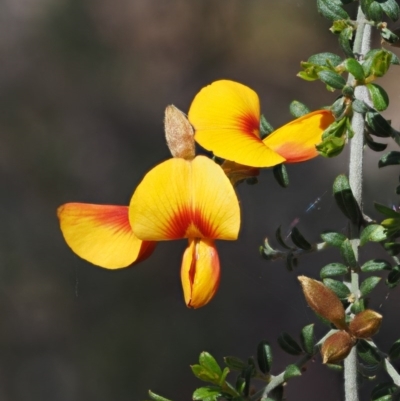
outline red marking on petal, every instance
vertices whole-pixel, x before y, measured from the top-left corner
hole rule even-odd
[[[128,214],[129,207],[120,207],[116,208],[113,206],[102,206],[101,209],[102,213],[100,214],[97,208],[93,210],[93,219],[99,223],[99,225],[104,225],[108,226],[113,229],[116,233],[121,231],[127,233],[132,231],[129,221]]]
[[[238,117],[238,125],[241,130],[247,135],[253,139],[257,138],[257,139],[261,140],[259,136],[259,120],[256,115],[250,114],[245,114]]]

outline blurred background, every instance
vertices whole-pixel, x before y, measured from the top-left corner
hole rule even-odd
[[[275,340],[281,331],[287,331],[297,338],[302,327],[317,320],[305,303],[296,276],[301,273],[316,278],[322,265],[341,260],[335,249],[302,258],[296,272],[288,273],[283,262],[265,262],[257,252],[265,237],[273,238],[279,224],[286,233],[294,219],[299,218],[299,228],[310,241],[317,241],[323,229],[345,230],[346,222],[333,201],[331,187],[335,175],[347,172],[347,151],[333,161],[319,158],[306,163],[288,166],[291,183],[286,191],[278,186],[269,169],[262,172],[257,186],[240,185],[238,192],[244,217],[239,241],[218,243],[223,275],[219,291],[210,304],[199,310],[188,310],[184,304],[179,275],[180,262],[186,241],[160,243],[151,258],[134,267],[117,271],[105,271],[78,258],[67,247],[59,229],[55,211],[59,205],[70,201],[127,205],[134,189],[148,169],[169,157],[163,134],[163,110],[170,103],[187,112],[194,95],[205,85],[222,78],[240,81],[254,89],[261,97],[262,111],[275,128],[290,120],[288,105],[294,98],[314,109],[333,102],[337,94],[328,93],[320,82],[308,83],[296,78],[300,61],[325,50],[341,54],[335,37],[328,31],[329,23],[318,15],[314,0],[197,0],[3,0],[0,4],[0,326],[0,401],[117,401],[146,400],[148,388],[176,401],[188,400],[201,382],[194,378],[188,365],[196,363],[200,351],[210,351],[221,363],[223,356],[234,355],[244,359],[255,354],[258,341],[269,338],[275,354],[274,374],[296,359],[281,352]],[[342,398],[342,376],[321,366],[319,357],[311,363],[302,378],[291,381],[287,392],[289,400],[338,400]],[[372,200],[391,206],[399,203],[394,191],[398,181],[398,167],[377,170],[379,155],[367,150],[365,193],[365,211],[377,219]],[[400,336],[398,321],[399,290],[390,291],[381,282],[371,305],[386,316],[376,342],[385,349]],[[397,66],[379,83],[388,90],[392,104],[385,114],[399,130],[400,83]],[[379,246],[371,245],[360,258],[383,257]],[[319,198],[319,202],[306,214],[307,207]],[[326,330],[317,323],[317,336]]]

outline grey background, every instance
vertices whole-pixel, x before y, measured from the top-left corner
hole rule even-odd
[[[201,383],[193,377],[189,367],[204,349],[214,354],[220,362],[226,354],[246,358],[254,354],[258,341],[266,337],[273,344],[275,356],[274,374],[295,360],[279,350],[275,339],[283,329],[297,336],[303,326],[317,320],[304,302],[296,277],[298,273],[317,278],[320,267],[341,259],[335,250],[304,257],[295,273],[289,273],[282,262],[268,263],[260,258],[258,248],[266,237],[272,238],[280,223],[285,230],[296,217],[300,217],[299,227],[310,241],[317,241],[323,229],[345,230],[346,220],[337,210],[330,191],[335,175],[347,172],[347,150],[335,160],[316,159],[299,165],[288,165],[291,184],[285,191],[273,180],[271,171],[263,171],[257,186],[240,185],[238,193],[241,202],[243,222],[239,241],[218,243],[222,269],[221,287],[209,306],[195,311],[185,308],[179,277],[180,261],[186,241],[160,243],[151,258],[133,268],[109,272],[91,265],[75,256],[64,243],[56,216],[56,207],[70,201],[127,205],[135,187],[147,170],[170,156],[163,135],[163,110],[171,102],[186,112],[198,89],[220,78],[237,80],[258,91],[263,112],[275,128],[290,120],[288,105],[294,98],[314,109],[333,102],[337,94],[327,93],[321,83],[307,83],[295,77],[301,61],[322,50],[340,53],[335,37],[328,31],[329,23],[317,14],[315,1],[173,0],[2,0],[0,6],[0,397],[4,401],[112,401],[145,400],[149,388],[177,401],[187,400]],[[288,400],[341,400],[342,376],[321,367],[319,357],[309,365],[305,374],[288,385]],[[390,205],[399,203],[394,191],[398,178],[398,168],[376,169],[379,156],[367,150],[365,211],[377,218],[371,200]],[[398,317],[399,291],[393,290],[387,300],[387,288],[381,283],[371,306],[385,314],[384,324],[376,340],[385,350],[399,336]],[[400,127],[398,70],[394,68],[380,83],[387,88],[393,102],[385,115]],[[383,256],[378,245],[373,245],[362,253],[362,260]],[[304,210],[319,196],[322,201],[307,215]],[[318,336],[326,330],[317,322]]]

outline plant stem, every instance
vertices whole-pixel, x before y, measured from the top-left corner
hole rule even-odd
[[[349,181],[354,197],[362,210],[363,197],[362,199],[363,167],[364,129],[365,125],[364,116],[358,113],[354,113],[352,120],[352,127],[354,131],[354,136],[351,141],[350,148],[349,175]],[[345,401],[359,401],[358,387],[357,382],[357,356],[355,346],[347,357],[344,362],[345,396]],[[360,6],[357,17],[357,30],[353,50],[354,53],[362,57],[370,50],[371,30],[371,26],[365,23],[365,17]],[[352,225],[350,228],[351,241],[357,262],[359,258],[358,246],[359,247],[359,225]],[[357,271],[351,272],[350,289],[354,295],[356,300],[359,298],[359,275]],[[367,90],[365,86],[358,86],[355,90],[355,97],[368,103],[370,102]]]

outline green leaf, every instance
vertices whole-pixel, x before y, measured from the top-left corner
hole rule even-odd
[[[351,243],[349,239],[346,239],[342,244],[340,248],[340,252],[342,257],[348,266],[352,268],[356,268],[357,267],[357,263],[353,249]]]
[[[292,248],[287,245],[286,244],[282,237],[281,228],[281,226],[279,226],[275,233],[276,239],[279,244],[280,245],[284,248],[286,249],[290,249]]]
[[[382,9],[387,16],[393,21],[397,21],[399,17],[400,11],[400,10],[399,6],[395,0],[387,0],[385,1],[380,3]]]
[[[366,85],[366,86],[368,90],[374,106],[378,111],[382,111],[386,109],[388,107],[389,103],[389,98],[386,92],[382,87],[378,85],[373,83],[370,83]]]
[[[384,205],[374,202],[374,206],[377,211],[384,215],[388,217],[397,219],[400,218],[400,213]]]
[[[381,77],[385,75],[389,68],[391,63],[391,53],[384,49],[380,49],[382,50],[378,50],[373,56],[372,59],[372,63],[370,69],[370,73],[376,77]]]
[[[333,88],[338,89],[343,89],[343,88],[346,84],[346,82],[344,78],[339,74],[335,72],[327,70],[322,70],[317,73],[319,79],[327,85]]]
[[[353,57],[354,59],[354,54],[352,49],[351,42],[353,36],[354,28],[352,27],[347,27],[340,32],[339,37],[339,44],[346,57]]]
[[[366,227],[363,230],[360,235],[360,246],[364,245],[368,242],[380,242],[386,239],[387,239],[386,231],[384,227],[378,224],[371,224]]]
[[[368,147],[372,150],[376,152],[380,152],[385,150],[387,148],[387,144],[376,142],[374,141],[367,131],[368,130],[364,131],[365,136],[364,134],[365,141]]]
[[[200,355],[199,360],[199,364],[210,372],[211,372],[219,377],[222,373],[222,371],[219,365],[213,356],[207,352],[202,352]]]
[[[377,112],[373,111],[366,112],[366,121],[367,127],[370,133],[375,136],[380,137],[386,138],[392,136],[392,132],[393,130],[390,124]]]
[[[273,359],[272,354],[272,349],[268,341],[264,340],[263,340],[258,344],[257,349],[257,360],[260,371],[265,374],[269,373],[270,371]]]
[[[302,103],[298,101],[295,100],[291,102],[290,107],[290,112],[295,118],[299,118],[306,114],[307,114],[310,112],[309,108]]]
[[[380,32],[382,39],[383,39],[388,43],[394,46],[398,47],[397,44],[399,40],[399,36],[387,28],[382,28]]]
[[[310,63],[325,67],[335,67],[341,64],[342,60],[340,56],[332,53],[326,52],[322,53],[319,53],[311,56],[307,61]]]
[[[374,388],[371,393],[371,397],[372,401],[394,401],[392,397],[391,396],[392,394],[396,394],[398,390],[398,387],[392,382],[383,382],[385,383],[380,383],[374,387]],[[389,397],[391,398],[386,398]]]
[[[312,245],[308,242],[300,232],[296,226],[294,227],[293,228],[291,234],[291,239],[296,246],[301,249],[306,250],[310,250],[312,249]]]
[[[311,324],[306,326],[302,329],[300,338],[302,347],[305,352],[310,355],[314,355],[314,347],[315,343],[314,336],[314,324]]]
[[[380,5],[377,1],[373,1],[370,5],[368,12],[368,19],[372,20],[373,21],[378,22],[382,21],[383,10],[382,9]]]
[[[361,266],[361,271],[364,272],[368,273],[369,272],[373,272],[385,270],[391,270],[391,264],[384,260],[380,259],[374,259],[368,261]]]
[[[286,260],[285,258],[286,265],[286,269],[287,267],[288,271],[293,271],[293,270],[297,265],[297,259],[294,255],[293,252],[288,252],[286,255]]]
[[[365,310],[366,308],[366,304],[365,299],[357,299],[351,306],[351,311],[353,314],[357,314]]]
[[[265,138],[274,131],[274,129],[270,123],[268,122],[264,116],[265,115],[261,115],[260,120],[260,135],[261,139],[263,139]]]
[[[391,256],[394,256],[400,253],[400,243],[394,242],[390,242],[392,243],[386,243],[385,242],[384,247]]]
[[[339,299],[343,300],[347,300],[350,294],[351,293],[349,288],[344,284],[340,281],[335,280],[330,278],[327,278],[323,280],[324,285],[330,289],[337,295]]]
[[[316,76],[317,75],[309,72],[311,71],[307,70],[305,71],[301,71],[296,74],[296,76],[306,81],[311,82],[316,80],[319,78]]]
[[[280,164],[273,167],[273,174],[276,180],[281,187],[286,188],[289,184],[289,179],[287,171],[285,164]]]
[[[344,67],[348,72],[352,74],[357,81],[364,81],[365,77],[363,68],[359,62],[356,59],[352,58],[347,58],[343,63]]]
[[[369,277],[362,282],[360,286],[360,292],[362,297],[366,297],[377,285],[381,280],[381,278],[380,277],[372,276],[373,277]]]
[[[214,387],[209,386],[205,387],[197,388],[193,394],[192,399],[198,401],[196,400],[211,401],[217,401],[219,397],[220,397],[224,394],[220,392],[222,390],[218,387]]]
[[[392,345],[389,350],[388,355],[391,360],[395,360],[400,358],[400,339],[397,339]]]
[[[321,237],[323,241],[324,241],[331,246],[338,247],[340,247],[342,244],[347,238],[346,236],[340,233],[334,232],[326,232],[321,234]]]
[[[391,165],[399,165],[400,163],[400,152],[396,151],[392,151],[382,156],[379,161],[378,165],[379,167],[383,167]]]
[[[344,117],[344,114],[346,110],[346,100],[344,97],[340,97],[334,102],[330,108],[331,111],[336,120],[341,119]]]
[[[355,99],[352,103],[352,107],[354,111],[360,113],[360,114],[364,114],[368,112],[371,108],[363,101],[358,99]]]
[[[299,345],[288,333],[284,332],[278,337],[278,343],[283,350],[288,353],[292,355],[299,355],[303,353],[302,349]]]
[[[333,21],[338,20],[345,19],[349,19],[349,16],[345,10],[341,7],[341,3],[340,1],[332,0],[317,0],[317,4],[318,12],[326,18]]]
[[[381,358],[378,352],[375,347],[371,346],[368,342],[362,339],[358,341],[357,346],[357,352],[360,357],[369,365],[376,365],[380,364],[381,360]]]
[[[226,356],[228,357],[224,357],[225,364],[231,369],[240,371],[244,369],[247,365],[244,361],[239,358],[232,356]]]
[[[399,284],[400,280],[400,268],[397,264],[389,273],[387,278],[386,283],[390,289],[395,287]]]
[[[292,364],[286,367],[284,374],[284,380],[287,381],[292,378],[295,377],[301,376],[301,372],[300,368],[296,365]]]
[[[218,385],[220,386],[224,385],[225,381],[226,383],[226,378],[229,373],[230,373],[230,369],[227,367],[225,367],[222,372],[222,376],[221,374],[220,379]]]
[[[394,53],[388,50],[388,52],[390,52],[392,57],[391,60],[391,64],[394,65],[398,65],[400,64],[400,60],[398,56]]]
[[[347,274],[349,270],[348,271],[348,267],[340,263],[330,263],[322,268],[320,272],[320,275],[321,279],[329,278]]]
[[[347,178],[345,175],[339,175],[335,180],[333,186],[333,191],[336,202],[340,209],[344,214],[354,224],[359,225],[362,220],[362,217],[360,209],[354,197]]]
[[[219,380],[219,376],[200,365],[196,364],[191,366],[192,371],[195,376],[199,379],[203,381],[210,382],[216,384],[218,384]]]
[[[339,137],[332,137],[325,139],[319,144],[315,146],[318,151],[323,157],[330,158],[337,156],[341,153],[345,145],[346,138],[342,137],[338,138]]]
[[[150,389],[148,392],[148,393],[151,399],[155,401],[172,401],[168,399],[156,394],[157,393],[153,393]]]

